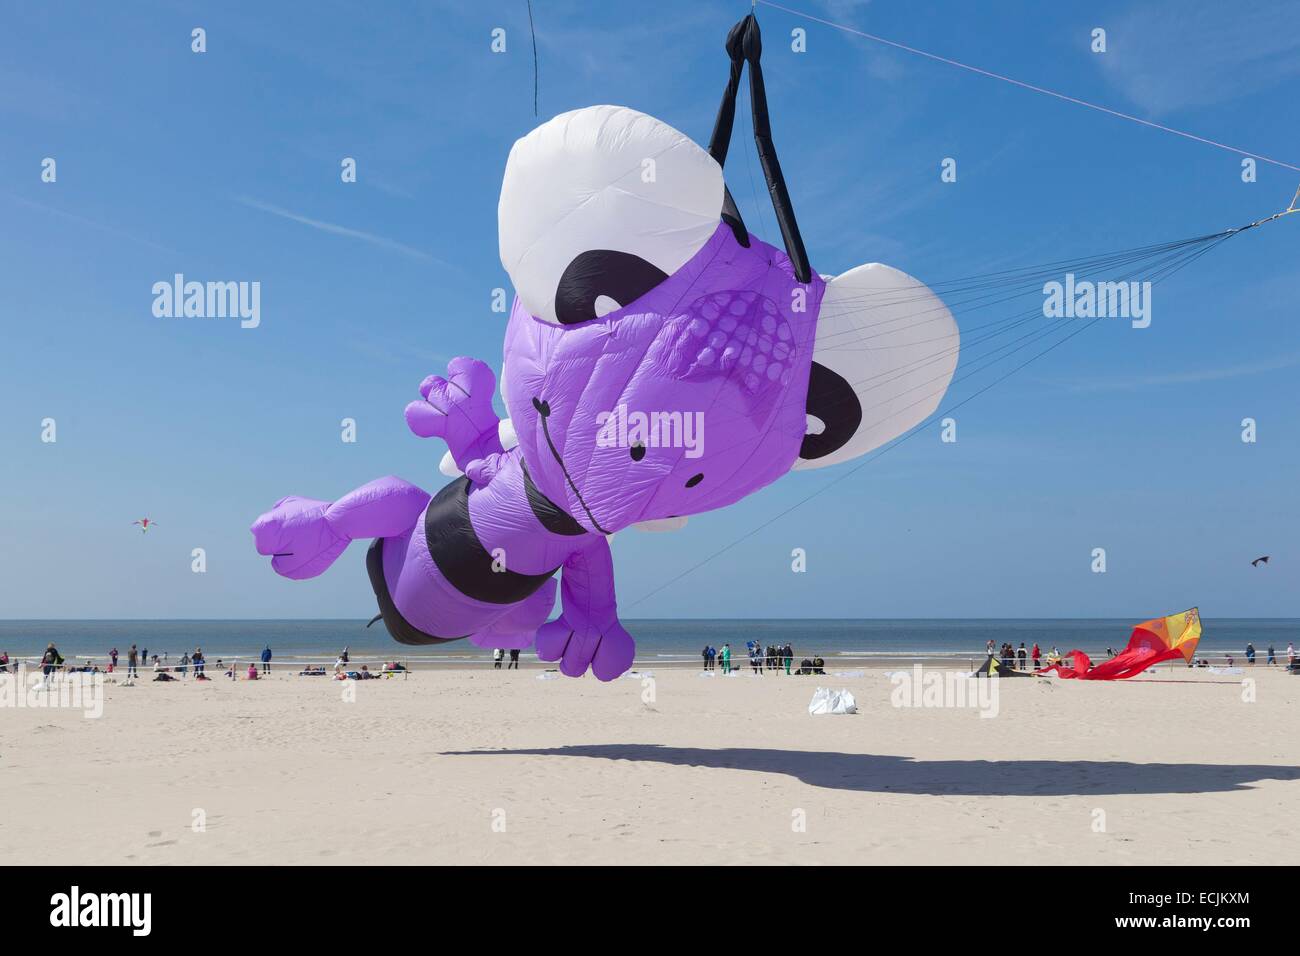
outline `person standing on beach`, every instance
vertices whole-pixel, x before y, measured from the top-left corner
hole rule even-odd
[[[509,663],[506,669],[519,669],[519,662],[520,648],[512,648],[509,653]]]
[[[119,654],[118,650],[115,646],[109,651],[110,665],[110,670],[116,670]]]
[[[504,653],[502,648],[495,648],[493,652],[494,669],[501,669],[502,662]]]
[[[48,645],[41,662],[43,674],[47,678],[64,660],[52,641]]]
[[[705,671],[711,669],[711,653],[710,655],[711,648],[707,643],[701,652],[703,663],[703,667]]]
[[[1019,670],[1027,670],[1027,661],[1028,653],[1023,641],[1022,641],[1017,651],[1017,664]]]
[[[1248,642],[1246,646],[1245,653],[1246,658],[1249,665],[1253,666],[1255,663],[1256,652],[1252,642]]]
[[[1288,666],[1289,668],[1293,666],[1295,662],[1295,650],[1293,642],[1289,642],[1287,648]]]
[[[1276,662],[1275,647],[1271,642],[1267,650],[1267,664],[1271,666],[1275,666]]]
[[[140,657],[140,661],[147,667],[149,663],[149,657],[147,648],[144,648],[141,653]]]
[[[787,642],[784,646],[782,654],[784,661],[785,672],[787,676],[791,676],[791,670],[794,654],[791,643]]]
[[[137,676],[137,669],[138,653],[135,644],[132,644],[128,651],[128,664],[127,677],[130,678]]]
[[[270,670],[270,662],[272,658],[272,651],[268,644],[261,653],[262,671],[263,674],[269,674]]]
[[[722,670],[724,674],[730,674],[730,660],[731,652],[729,643],[724,643],[720,651]]]
[[[196,647],[191,659],[193,666],[196,679],[204,676],[204,669],[205,661],[200,647]]]

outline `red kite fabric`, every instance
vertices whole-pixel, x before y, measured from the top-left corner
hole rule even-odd
[[[1055,671],[1059,677],[1070,679],[1109,680],[1129,678],[1160,662],[1180,657],[1186,661],[1191,662],[1201,635],[1201,624],[1197,607],[1181,613],[1143,622],[1134,628],[1128,646],[1114,658],[1093,666],[1088,655],[1077,649],[1066,656],[1073,659],[1074,665],[1057,664],[1044,668],[1036,673]]]

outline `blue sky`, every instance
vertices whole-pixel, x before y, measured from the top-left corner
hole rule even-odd
[[[541,116],[534,119],[527,11],[520,3],[314,3],[306,10],[252,2],[10,5],[0,43],[0,617],[369,617],[374,607],[359,544],[313,582],[283,581],[254,553],[248,523],[285,493],[329,498],[390,472],[434,490],[442,446],[410,435],[401,414],[421,379],[461,353],[500,363],[504,317],[489,310],[491,289],[509,286],[497,256],[496,199],[511,142],[553,114],[598,102],[634,106],[706,143],[727,69],[720,42],[748,3],[536,3]],[[1151,616],[1199,604],[1205,616],[1294,616],[1300,585],[1296,480],[1300,457],[1300,334],[1295,330],[1300,215],[1231,241],[1157,291],[1151,329],[1105,321],[958,411],[958,443],[945,446],[932,428],[774,523],[772,517],[840,476],[838,469],[800,473],[674,534],[620,533],[614,545],[624,617]],[[1218,231],[1285,207],[1300,173],[1260,163],[1257,183],[1241,182],[1240,157],[878,45],[774,9],[759,7],[774,131],[813,266],[826,274],[881,260],[929,282]],[[811,14],[1299,165],[1300,9],[1294,4],[788,1]],[[153,317],[151,285],[178,272],[197,279],[260,281],[262,325]],[[765,197],[742,119],[726,173],[751,230],[779,242]],[[639,601],[685,567],[762,525],[763,530],[682,580]],[[340,182],[340,159],[357,159],[358,183]],[[339,441],[341,418],[358,420],[358,442]],[[789,571],[793,547],[808,550],[808,573]],[[1108,53],[1089,51],[1092,28],[1107,29]],[[1243,444],[1239,422],[1258,419],[1259,442]],[[939,182],[944,157],[958,159],[958,182]],[[207,29],[208,53],[190,52],[193,27]],[[193,547],[207,549],[208,572],[190,573]],[[807,53],[790,51],[790,30],[807,28]],[[1090,572],[1094,547],[1107,548],[1108,573]],[[57,159],[57,183],[40,182],[42,158]],[[489,51],[494,27],[506,29],[507,53]],[[57,443],[40,442],[44,418],[57,420]],[[130,522],[145,515],[159,525],[144,536]]]

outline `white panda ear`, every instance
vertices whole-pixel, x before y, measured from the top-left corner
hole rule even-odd
[[[904,272],[876,263],[863,265],[828,280],[818,319],[807,411],[810,426],[794,470],[817,468],[854,459],[907,432],[934,412],[950,383],[959,356],[960,332],[949,310],[931,290]]]
[[[462,476],[463,472],[458,467],[449,449],[441,459],[439,466],[440,473],[450,478],[456,478]]]
[[[679,131],[645,114],[624,107],[596,106],[559,115],[515,142],[508,158],[498,208],[500,258],[526,310],[549,322],[581,321],[629,304],[689,260],[717,230],[724,199],[723,170],[707,152]],[[563,279],[575,272],[583,288],[566,290]]]

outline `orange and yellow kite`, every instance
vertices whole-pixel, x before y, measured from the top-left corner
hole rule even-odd
[[[1098,680],[1111,680],[1131,677],[1160,662],[1180,657],[1190,664],[1201,635],[1201,622],[1197,607],[1184,612],[1143,622],[1134,628],[1128,646],[1113,658],[1093,666],[1089,657],[1080,650],[1073,650],[1068,657],[1073,659],[1073,667],[1062,663],[1044,668],[1037,673],[1056,671],[1059,677]]]

